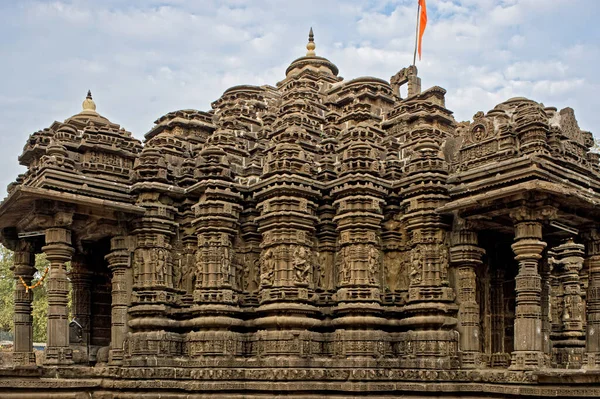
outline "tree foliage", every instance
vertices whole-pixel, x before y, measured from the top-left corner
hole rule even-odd
[[[13,273],[10,269],[13,261],[13,253],[3,246],[0,246],[0,331],[12,331],[13,327],[14,300],[13,291],[14,293],[15,282]]]

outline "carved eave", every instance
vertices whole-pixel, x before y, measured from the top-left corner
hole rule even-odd
[[[136,194],[142,192],[154,192],[168,195],[169,197],[178,198],[183,198],[187,190],[176,185],[153,181],[138,181],[131,186],[131,193]]]
[[[181,110],[171,112],[161,117],[155,121],[155,126],[143,137],[147,140],[149,140],[165,130],[172,129],[177,127],[188,128],[193,128],[206,131],[207,135],[213,132],[216,128],[213,119],[213,115],[207,112],[195,110]],[[190,136],[186,138],[192,141],[201,139],[198,137]]]
[[[524,156],[495,163],[493,169],[489,164],[464,172],[453,174],[448,181],[452,187],[449,191],[452,198],[459,199],[463,197],[485,192],[489,192],[518,182],[533,180],[537,179],[558,184],[570,189],[577,190],[582,198],[588,197],[592,200],[600,194],[600,180],[592,178],[588,175],[575,172],[554,162],[550,159],[540,156]]]
[[[540,199],[553,203],[559,211],[557,220],[566,225],[574,227],[593,224],[600,216],[600,184],[596,181],[580,176],[580,183],[560,176],[560,173],[571,172],[565,169],[559,170],[556,165],[539,163],[524,157],[520,159],[505,161],[493,170],[494,176],[482,168],[473,171],[471,183],[457,184],[450,190],[451,201],[436,210],[444,214],[458,213],[462,217],[476,220],[488,228],[503,229],[510,233],[512,228],[512,221],[507,217],[510,210],[520,205],[523,200]],[[481,177],[476,180],[475,174],[486,174],[489,178]],[[580,184],[587,179],[587,184]]]
[[[38,200],[53,201],[64,204],[69,204],[75,207],[75,213],[90,216],[95,215],[100,216],[106,219],[120,220],[122,215],[128,215],[132,216],[144,214],[144,209],[129,203],[97,198],[65,192],[36,187],[18,186],[0,205],[0,229],[21,226],[23,221],[28,219],[28,215],[31,215],[34,206],[34,202]]]
[[[427,121],[433,121],[438,120],[450,124],[454,124],[455,122],[453,115],[452,117],[453,112],[447,109],[442,105],[437,103],[422,101],[405,100],[398,105],[384,116],[384,120],[382,123],[382,128],[386,129],[390,125],[398,123],[402,121],[413,122],[420,118]]]
[[[389,182],[382,178],[374,176],[370,174],[360,173],[352,173],[329,182],[326,187],[330,189],[332,196],[338,196],[353,195],[353,193],[360,193],[360,195],[386,196],[391,187]]]
[[[282,179],[282,175],[274,175],[262,180],[250,188],[254,191],[253,198],[257,201],[261,201],[272,196],[286,195],[291,196],[299,196],[305,198],[315,198],[320,196],[321,191],[323,184],[312,179],[297,175],[290,174],[285,176],[285,181]]]
[[[45,168],[37,172],[36,176],[26,182],[25,186],[39,188],[52,189],[83,196],[114,200],[132,203],[133,199],[129,192],[130,186],[114,181],[96,178],[58,169]]]

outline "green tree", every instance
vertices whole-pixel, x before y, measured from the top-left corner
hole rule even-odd
[[[13,327],[14,299],[13,293],[15,285],[14,274],[10,269],[13,262],[13,252],[0,245],[0,332],[5,332],[12,331]]]
[[[33,318],[33,338],[34,342],[46,342],[47,334],[47,324],[48,302],[46,286],[45,281],[42,285],[33,290],[34,293],[32,314]],[[35,277],[40,278],[43,276],[45,269],[51,265],[44,254],[38,254],[36,257],[36,266],[37,272]]]

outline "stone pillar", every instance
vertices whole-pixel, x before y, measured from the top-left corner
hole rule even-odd
[[[109,363],[113,365],[118,365],[122,364],[124,353],[123,347],[128,329],[127,323],[128,319],[128,307],[131,302],[130,298],[132,281],[130,262],[131,254],[128,247],[126,237],[122,236],[116,236],[111,239],[111,252],[105,258],[108,262],[108,266],[112,273],[112,286],[111,339],[109,354]]]
[[[541,286],[541,277],[538,270],[538,262],[542,257],[542,253],[547,244],[542,239],[542,214],[536,210],[524,207],[511,212],[511,217],[515,223],[515,243],[511,244],[519,265],[519,270],[515,279],[516,289],[516,303],[514,329],[514,351],[512,355],[512,363],[510,368],[514,370],[520,370],[537,369],[545,364],[542,341]]]
[[[457,367],[459,360],[458,350],[457,317],[458,307],[455,302],[455,294],[448,277],[449,262],[448,233],[450,227],[447,219],[436,211],[448,198],[446,182],[448,169],[440,149],[441,138],[436,137],[437,129],[432,126],[430,121],[422,121],[423,125],[412,134],[415,141],[413,154],[405,169],[406,177],[400,180],[400,185],[403,189],[401,206],[405,211],[404,218],[410,249],[409,290],[408,303],[404,308],[405,315],[400,323],[408,331],[399,333],[400,346],[398,351],[402,367],[413,368],[448,369]]]
[[[541,283],[541,300],[542,322],[543,352],[548,360],[551,356],[552,351],[551,330],[552,329],[551,304],[550,298],[551,292],[551,269],[552,267],[547,259],[542,262],[540,269]]]
[[[553,362],[559,368],[581,368],[585,343],[584,339],[585,335],[583,323],[584,311],[579,273],[582,268],[583,262],[584,246],[570,240],[554,249],[558,260],[554,263],[558,268],[560,283],[562,287],[562,312],[559,316],[560,332],[554,337]]]
[[[69,278],[71,282],[72,292],[72,314],[73,320],[80,324],[82,328],[82,341],[79,343],[86,346],[90,344],[90,329],[91,307],[91,287],[92,273],[88,270],[88,266],[82,256],[74,256],[69,274]]]
[[[481,334],[479,305],[477,301],[477,281],[476,270],[482,263],[482,256],[486,251],[477,246],[478,242],[477,232],[468,230],[460,230],[452,234],[453,245],[450,250],[450,260],[456,271],[456,285],[457,301],[459,305],[458,322],[458,330],[460,334],[460,349],[462,353],[462,368],[475,368],[481,366],[480,338]]]
[[[30,286],[35,272],[35,255],[31,243],[21,239],[14,254],[14,274],[16,281],[14,296],[14,331],[13,360],[15,365],[20,366],[35,365],[36,361],[33,349],[32,304],[33,296],[32,290],[27,290],[21,281]]]
[[[505,348],[505,337],[506,333],[505,324],[505,314],[504,309],[505,305],[504,294],[504,285],[505,271],[498,264],[493,274],[491,281],[491,333],[491,350],[490,367],[508,367],[510,361],[510,357]]]
[[[584,368],[600,368],[600,232],[593,230],[583,235],[586,242],[586,259],[589,275],[589,282],[587,292],[587,302],[586,317],[587,321],[586,334],[586,345],[584,359]]]
[[[50,268],[47,285],[48,303],[48,333],[45,357],[45,365],[72,364],[72,352],[69,345],[68,311],[67,307],[69,290],[65,264],[71,260],[74,250],[71,244],[71,230],[64,228],[48,228],[46,232],[46,245],[42,249],[50,263]]]

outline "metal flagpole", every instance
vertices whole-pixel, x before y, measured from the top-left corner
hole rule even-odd
[[[417,65],[416,64],[416,60],[418,41],[419,28],[420,20],[420,1],[418,2],[417,17],[416,25],[415,42],[414,53],[413,62],[413,66]]]

